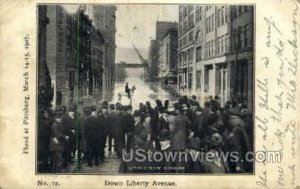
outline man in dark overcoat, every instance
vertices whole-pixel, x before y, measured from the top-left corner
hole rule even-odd
[[[65,167],[69,165],[71,162],[72,157],[75,157],[76,143],[76,135],[75,137],[76,124],[75,115],[77,107],[75,106],[73,106],[69,108],[68,113],[63,115],[61,124],[65,129],[64,134],[69,137],[68,138],[66,141],[66,145],[64,151],[64,165]]]
[[[103,138],[101,139],[100,156],[100,161],[103,162],[105,158],[105,148],[108,132],[108,103],[107,101],[103,101],[101,108],[98,115],[99,122],[101,123],[101,127],[103,132]]]
[[[62,124],[61,125],[62,119],[62,112],[61,108],[57,108],[55,112],[55,117],[51,126],[51,135],[49,147],[50,155],[50,167],[51,172],[56,173],[58,173],[62,171],[63,165],[63,154],[66,142],[66,140],[69,137],[65,135],[65,130]]]
[[[93,160],[96,166],[100,165],[99,164],[100,158],[100,153],[102,142],[104,135],[103,126],[104,128],[103,123],[100,122],[97,116],[96,106],[92,106],[91,109],[91,114],[86,120],[84,124],[84,136],[86,144],[85,150],[86,148],[88,166],[93,166]]]

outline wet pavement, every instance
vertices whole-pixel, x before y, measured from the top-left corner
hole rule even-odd
[[[166,100],[172,101],[176,100],[176,97],[172,96],[170,93],[163,89],[162,85],[159,83],[150,83],[144,82],[141,78],[137,77],[128,77],[124,82],[115,84],[115,87],[112,93],[106,94],[103,96],[111,96],[111,99],[107,99],[105,100],[111,101],[115,103],[118,102],[118,93],[124,94],[125,92],[125,86],[128,81],[129,87],[130,89],[134,85],[135,85],[136,89],[132,97],[132,103],[133,109],[137,109],[139,107],[139,103],[144,103],[148,100],[154,108],[156,104],[155,100],[159,99],[163,102]],[[121,99],[121,103],[124,105],[129,105],[130,101],[127,96],[123,96]]]

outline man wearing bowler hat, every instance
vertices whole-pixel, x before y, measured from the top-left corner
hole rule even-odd
[[[65,129],[65,134],[67,137],[66,144],[64,152],[64,165],[65,167],[69,165],[71,163],[71,159],[74,158],[75,158],[76,144],[76,139],[75,134],[76,126],[75,113],[76,115],[77,106],[75,105],[73,105],[69,108],[68,113],[63,115],[61,124]]]
[[[100,123],[99,119],[97,117],[96,106],[91,106],[91,114],[86,120],[84,124],[84,132],[86,145],[85,149],[86,149],[87,160],[88,166],[92,167],[94,160],[95,165],[97,166],[99,165],[100,155],[101,143],[104,136],[103,135],[102,127],[103,123]]]
[[[58,107],[55,112],[55,117],[51,126],[51,135],[49,147],[50,155],[50,162],[51,172],[56,173],[62,172],[61,171],[63,167],[63,154],[65,146],[66,139],[69,138],[65,135],[64,128],[61,123],[62,121],[62,111],[60,107]]]
[[[101,138],[100,155],[100,161],[103,162],[105,158],[105,152],[104,154],[105,148],[108,132],[108,103],[107,101],[103,101],[101,108],[99,111],[98,115],[99,123],[101,123],[100,127],[101,131],[103,137]]]

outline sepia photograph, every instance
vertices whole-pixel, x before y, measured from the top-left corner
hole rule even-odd
[[[254,88],[255,48],[255,4],[87,4],[37,4],[37,52],[36,159],[36,174],[97,174],[101,175],[136,174],[200,174],[211,175],[254,174],[254,115],[255,109],[254,105],[255,92]]]

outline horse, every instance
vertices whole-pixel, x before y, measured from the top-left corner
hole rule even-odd
[[[128,94],[124,92],[119,92],[118,95],[118,101],[121,102],[121,98],[124,96],[127,96],[128,98]],[[131,100],[134,94],[134,92],[136,89],[135,85],[133,85],[131,89],[129,89],[130,94],[130,98]]]

